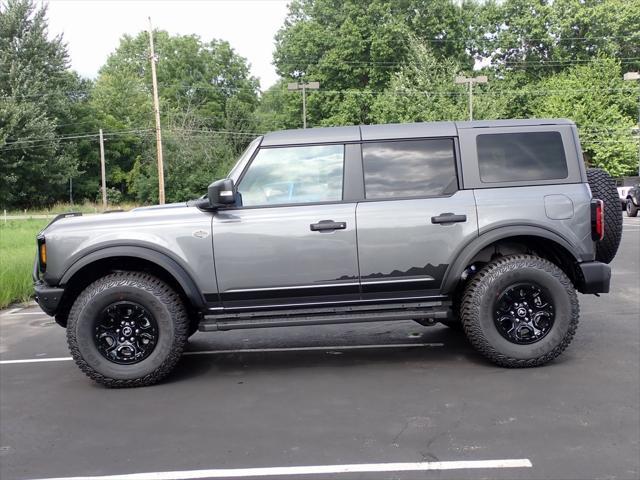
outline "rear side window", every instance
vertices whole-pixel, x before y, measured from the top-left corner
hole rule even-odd
[[[365,188],[365,197],[369,199],[435,196],[453,193],[457,188],[453,139],[431,139],[425,140],[393,141],[370,143],[366,143],[362,145]]]
[[[531,132],[521,133],[481,134],[476,137],[479,168],[481,181],[486,183],[497,182],[529,181],[563,179],[568,177],[567,164],[561,134],[557,132]]]

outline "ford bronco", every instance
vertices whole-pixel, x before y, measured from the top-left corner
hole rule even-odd
[[[272,132],[252,141],[226,178],[210,184],[206,197],[180,204],[138,208],[128,212],[88,216],[72,213],[56,218],[38,234],[34,275],[36,298],[41,308],[66,329],[70,351],[77,364],[93,380],[111,387],[150,385],[166,376],[177,364],[190,334],[202,331],[400,320],[413,320],[425,326],[440,323],[463,330],[475,350],[503,367],[534,367],[554,359],[571,343],[579,321],[578,293],[596,294],[609,292],[610,266],[620,242],[622,219],[615,185],[605,171],[585,168],[576,126],[569,120],[542,119],[349,126]]]

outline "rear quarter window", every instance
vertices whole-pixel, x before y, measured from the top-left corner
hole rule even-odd
[[[526,133],[513,133],[481,134],[476,137],[480,178],[483,183],[487,183],[565,179],[568,175],[567,162],[562,138],[560,132],[530,132]]]

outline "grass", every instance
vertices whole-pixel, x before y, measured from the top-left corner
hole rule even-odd
[[[98,203],[85,202],[81,204],[58,203],[48,207],[34,209],[14,210],[7,210],[7,216],[19,215],[23,216],[38,215],[54,215],[68,212],[99,213],[103,211],[102,204]],[[140,206],[132,203],[121,203],[123,204],[113,205],[109,204],[106,210],[129,210],[138,206]]]
[[[33,289],[31,273],[36,252],[35,236],[51,220],[43,218],[33,219],[8,220],[5,223],[2,217],[3,212],[0,210],[0,308],[4,308],[11,303],[29,300],[33,294]],[[103,211],[101,204],[88,203],[71,205],[67,203],[59,203],[47,208],[28,210],[7,211],[7,215],[19,215],[23,216],[38,215],[46,215],[53,216],[60,213],[75,211],[86,213],[99,213]],[[138,206],[134,204],[122,204],[120,205],[109,205],[107,209],[118,209],[129,210]]]
[[[27,300],[33,295],[33,289],[31,273],[36,252],[35,235],[48,223],[48,219],[29,219],[27,220],[0,221],[0,309],[12,303]]]

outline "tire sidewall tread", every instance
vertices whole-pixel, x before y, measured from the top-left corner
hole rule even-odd
[[[161,380],[173,369],[180,359],[187,340],[189,323],[184,305],[179,296],[165,283],[152,275],[136,272],[118,272],[103,277],[91,284],[78,296],[69,313],[67,329],[67,340],[72,357],[83,372],[93,380],[108,387],[133,387],[151,385]],[[98,313],[109,304],[121,300],[135,301],[151,311],[158,325],[158,343],[149,357],[136,364],[126,365],[119,365],[108,360],[101,355],[93,342],[92,329],[94,315]]]
[[[608,173],[601,169],[595,168],[589,168],[587,171],[587,179],[594,199],[601,199],[604,203],[604,218],[605,234],[603,239],[596,243],[596,260],[607,264],[611,262],[615,256],[619,247],[622,235],[622,212],[620,208],[620,201],[615,183]]]
[[[579,321],[579,306],[576,291],[570,280],[562,270],[554,264],[546,260],[535,256],[522,254],[506,256],[487,264],[469,283],[463,296],[461,308],[462,326],[469,341],[478,352],[499,366],[514,368],[533,367],[543,365],[560,355],[573,340]],[[527,279],[532,279],[548,290],[553,297],[555,316],[554,324],[551,331],[539,341],[529,345],[516,345],[501,336],[494,324],[493,308],[495,299],[508,285]]]

